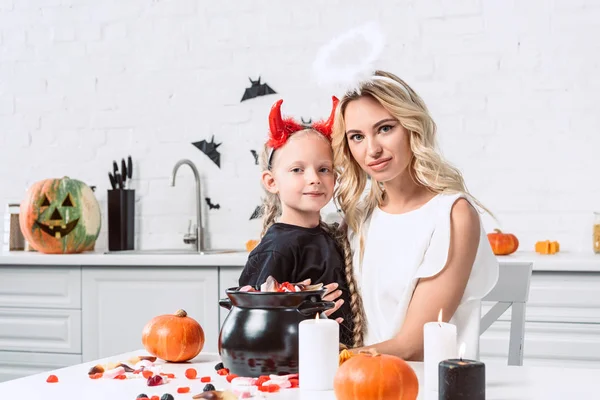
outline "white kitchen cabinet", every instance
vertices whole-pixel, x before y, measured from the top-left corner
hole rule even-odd
[[[24,352],[10,352],[0,351],[0,382],[6,381],[44,372],[79,364],[83,361],[81,355],[69,354],[40,353]]]
[[[62,353],[81,354],[81,310],[49,309],[2,308],[0,310],[0,350]]]
[[[81,266],[64,266],[2,265],[0,269],[0,382],[54,369],[82,363],[81,352],[82,348],[81,337]]]
[[[39,266],[20,266],[0,266],[0,307],[39,308],[68,309],[81,309],[81,266]]]
[[[206,341],[203,351],[213,352],[217,351],[218,319],[218,267],[191,268],[187,267],[124,267],[102,267],[84,268],[82,276],[82,328],[83,360],[88,361],[141,348],[142,331],[145,324],[157,315],[174,313],[179,309],[183,309],[203,327]]]
[[[529,299],[526,308],[524,355],[523,365],[532,366],[561,366],[595,368],[600,368],[600,298],[598,294],[600,287],[600,273],[588,272],[555,272],[533,271]],[[481,336],[480,349],[482,360],[507,360],[508,344],[510,324],[510,309]],[[489,304],[485,304],[481,311],[485,313],[489,308]]]

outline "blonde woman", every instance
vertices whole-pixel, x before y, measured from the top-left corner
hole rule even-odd
[[[354,320],[362,334],[357,343],[408,360],[423,360],[423,325],[431,321],[437,321],[441,310],[443,320],[457,325],[458,343],[466,343],[466,355],[474,358],[478,356],[480,308],[480,301],[493,287],[498,277],[498,265],[487,240],[476,207],[484,208],[468,192],[460,172],[443,159],[436,149],[436,126],[423,100],[402,80],[390,73],[376,71],[374,75],[344,95],[337,108],[332,138],[338,181],[335,197],[348,227],[348,236],[353,253],[353,272],[362,302],[358,301]],[[371,189],[364,193],[368,183]]]

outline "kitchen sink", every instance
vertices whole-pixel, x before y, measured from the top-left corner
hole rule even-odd
[[[209,249],[199,252],[193,249],[141,249],[137,250],[111,251],[107,251],[105,254],[133,255],[142,255],[146,254],[151,255],[204,255],[220,254],[241,253],[247,251],[240,249]]]

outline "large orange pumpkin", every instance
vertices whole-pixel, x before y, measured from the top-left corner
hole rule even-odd
[[[382,400],[413,400],[417,399],[419,387],[418,379],[413,369],[402,359],[393,355],[379,354],[372,350],[368,352],[361,352],[348,359],[339,367],[334,379],[334,390],[337,400],[354,400],[359,399]]]
[[[20,211],[19,220],[22,233],[33,249],[43,253],[77,253],[94,249],[95,243],[100,231],[101,223],[101,214],[99,204],[91,188],[81,181],[67,177],[57,179],[48,179],[39,181],[31,185],[20,205]]]
[[[513,253],[517,250],[519,246],[519,242],[517,238],[514,234],[504,233],[498,229],[494,229],[494,233],[489,233],[487,236],[494,254],[497,255],[508,255]]]
[[[178,310],[174,315],[161,315],[155,317],[147,323],[143,330],[142,337],[142,344],[149,353],[166,361],[173,362],[184,362],[192,359],[200,353],[204,345],[205,339],[204,332],[199,323],[187,315],[184,310]]]

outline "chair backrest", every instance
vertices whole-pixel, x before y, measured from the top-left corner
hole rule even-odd
[[[505,262],[500,262],[498,280],[495,286],[489,294],[482,301],[509,302],[527,302],[529,295],[530,283],[530,279],[532,272],[532,262],[509,263]]]
[[[499,276],[496,285],[491,291],[482,301],[497,302],[482,318],[480,322],[480,334],[486,331],[508,308],[512,308],[511,317],[511,323],[509,341],[508,365],[523,365],[523,355],[525,328],[525,321],[526,303],[529,297],[530,282],[532,273],[532,263],[521,262],[517,263],[512,263],[500,262],[499,269]]]

